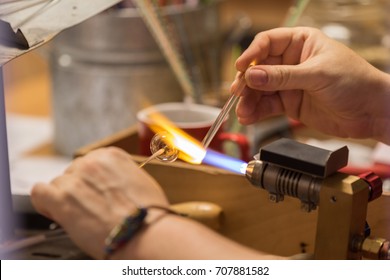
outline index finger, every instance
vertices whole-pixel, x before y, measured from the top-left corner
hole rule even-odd
[[[236,61],[236,66],[237,70],[242,72],[246,70],[252,61],[256,61],[256,64],[260,64],[269,57],[273,57],[282,56],[282,64],[295,64],[299,62],[304,42],[308,34],[308,29],[303,27],[301,28],[278,28],[258,33],[250,45]]]

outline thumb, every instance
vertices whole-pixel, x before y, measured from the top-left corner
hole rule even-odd
[[[310,79],[308,79],[308,71],[305,71],[301,65],[257,65],[249,68],[245,73],[245,77],[247,85],[251,88],[259,90],[268,91],[286,90],[299,89],[307,89]]]

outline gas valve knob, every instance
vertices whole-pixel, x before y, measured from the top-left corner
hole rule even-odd
[[[370,171],[358,175],[358,177],[359,177],[366,182],[369,186],[370,191],[369,193],[369,197],[368,201],[372,201],[378,198],[382,195],[382,191],[383,189],[382,187],[383,183],[380,177],[374,173]]]

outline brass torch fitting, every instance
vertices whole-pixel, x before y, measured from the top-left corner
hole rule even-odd
[[[366,238],[365,238],[362,244],[362,252],[363,258],[370,259],[389,260],[390,258],[390,244],[388,240],[382,238],[368,237]]]

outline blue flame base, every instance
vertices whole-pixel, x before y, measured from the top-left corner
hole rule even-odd
[[[202,162],[203,164],[207,164],[213,166],[218,167],[225,170],[240,174],[245,174],[247,163],[239,159],[228,156],[229,155],[222,154],[212,150],[207,150],[206,154]]]

